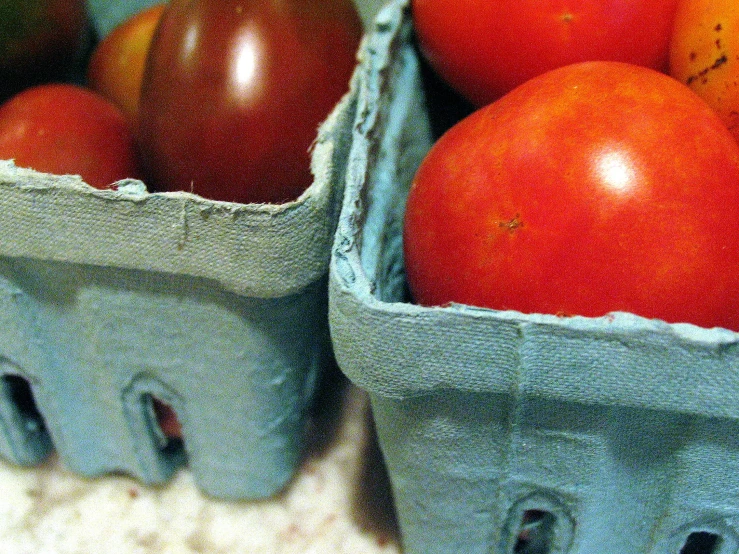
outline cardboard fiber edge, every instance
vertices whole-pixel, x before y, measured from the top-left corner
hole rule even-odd
[[[266,298],[283,296],[300,291],[326,274],[341,190],[336,187],[342,182],[335,177],[345,128],[353,116],[354,92],[350,90],[319,129],[313,152],[314,183],[295,201],[278,205],[233,203],[208,200],[187,192],[147,193],[139,182],[126,182],[122,190],[96,190],[76,176],[57,176],[16,167],[11,161],[0,161],[0,256],[46,260],[187,275],[215,280],[228,290],[239,294]]]
[[[358,385],[375,394],[391,398],[419,396],[446,389],[536,396],[580,403],[627,406],[739,419],[739,409],[732,400],[739,395],[739,334],[723,329],[704,329],[688,324],[670,324],[619,312],[599,318],[563,318],[538,314],[531,315],[458,306],[427,308],[404,303],[401,298],[378,298],[383,278],[369,275],[365,266],[380,267],[376,260],[367,261],[363,233],[372,200],[373,163],[378,163],[377,138],[387,134],[380,112],[386,94],[395,106],[386,109],[399,118],[414,121],[407,113],[414,108],[403,89],[392,90],[393,67],[403,55],[401,42],[408,40],[408,2],[404,0],[389,4],[378,16],[375,32],[369,37],[361,61],[361,86],[343,205],[336,233],[330,269],[329,315],[336,356],[343,371]],[[400,148],[384,148],[381,156],[398,156]],[[390,217],[385,210],[383,224]]]

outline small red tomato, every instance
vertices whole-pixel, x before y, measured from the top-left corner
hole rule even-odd
[[[48,173],[80,175],[88,184],[98,188],[106,188],[114,182],[126,178],[140,178],[133,135],[123,114],[113,104],[91,91],[71,84],[46,84],[24,90],[0,106],[0,159],[14,159],[17,165]]]
[[[417,172],[408,197],[404,233],[404,255],[409,285],[415,300],[423,305],[441,305],[451,302],[531,313],[601,316],[613,311],[625,311],[652,318],[739,330],[739,226],[735,225],[739,204],[739,146],[711,108],[684,85],[655,70],[617,62],[586,62],[557,69],[535,78],[455,125],[436,142]]]
[[[88,65],[87,76],[87,83],[89,87],[107,98],[121,108],[132,124],[136,125],[141,87],[146,59],[154,32],[164,10],[166,4],[158,4],[137,13],[120,24],[101,40],[93,52]]]
[[[739,4],[734,0],[681,0],[676,14],[670,50],[670,74],[690,87],[710,105],[714,108],[739,142]]]
[[[147,175],[156,189],[169,191],[186,190],[211,199],[239,202],[281,202],[297,198],[312,182],[309,150],[319,126],[348,89],[362,32],[361,22],[351,0],[172,0],[166,9],[152,43],[142,88],[139,138]]]
[[[677,0],[463,0],[412,0],[413,19],[421,49],[437,73],[466,98],[478,106],[489,103],[528,79],[552,69],[580,61],[603,60],[622,61],[666,71],[670,34]]]
[[[182,438],[182,429],[181,424],[174,409],[168,403],[156,398],[152,398],[152,404],[157,423],[165,436],[171,438]]]
[[[6,0],[0,3],[0,102],[24,88],[44,82],[64,78],[81,55],[86,37],[87,21],[86,0]]]

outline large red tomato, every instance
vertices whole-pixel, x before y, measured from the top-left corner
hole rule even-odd
[[[650,69],[617,62],[585,62],[554,70],[527,82],[498,101],[466,117],[437,141],[419,168],[408,197],[404,234],[404,250],[408,281],[415,300],[427,306],[456,302],[498,309],[568,315],[602,316],[612,311],[627,311],[652,318],[739,330],[739,170],[739,147],[715,113],[694,93],[674,79]]]
[[[0,159],[14,159],[17,165],[48,173],[80,175],[88,184],[98,188],[106,188],[114,182],[126,178],[140,178],[134,137],[123,114],[112,104],[92,91],[68,84],[46,84],[24,90],[0,106]]]
[[[165,7],[165,4],[157,4],[135,14],[121,23],[102,39],[93,52],[88,64],[87,73],[87,85],[113,102],[125,113],[132,125],[136,125],[138,117],[138,107],[146,59],[154,32]]]
[[[678,5],[670,48],[670,75],[685,83],[713,107],[739,142],[739,3],[735,0],[681,0]]]
[[[666,71],[671,28],[677,0],[412,0],[413,19],[422,51],[439,74],[468,99],[479,106],[490,102],[527,80],[546,71],[575,62],[598,60],[612,60],[632,63]]]
[[[348,89],[362,30],[361,22],[350,0],[172,0],[163,16],[152,43],[141,96],[140,143],[148,174],[157,190],[188,190],[212,199],[241,202],[280,202],[297,198],[312,182],[309,151],[319,125]]]

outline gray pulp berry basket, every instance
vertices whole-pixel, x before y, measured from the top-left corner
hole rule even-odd
[[[356,97],[354,89],[347,94],[318,132],[313,152],[315,181],[298,200],[280,205],[245,205],[207,200],[188,193],[148,193],[141,181],[120,182],[117,190],[95,190],[74,176],[55,176],[18,168],[10,161],[0,161],[0,455],[22,465],[38,464],[55,448],[66,467],[86,477],[121,471],[149,484],[165,481],[186,458],[197,484],[205,493],[224,498],[258,498],[276,493],[291,478],[300,458],[306,422],[317,380],[330,355],[326,284],[331,244],[336,223]],[[156,423],[154,398],[173,406],[183,427],[184,445],[166,439]]]
[[[329,316],[334,349],[341,369],[356,384],[369,391],[379,437],[393,487],[405,551],[420,554],[524,553],[571,554],[733,554],[739,551],[739,335],[729,331],[649,320],[625,313],[614,313],[602,318],[563,318],[453,306],[429,309],[408,303],[403,270],[401,235],[404,201],[413,173],[433,141],[431,99],[414,42],[408,0],[395,0],[385,7],[361,53],[357,113],[345,183],[345,194],[334,244],[329,277]]]

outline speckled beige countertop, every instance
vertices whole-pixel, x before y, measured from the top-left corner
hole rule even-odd
[[[148,488],[125,476],[83,479],[71,474],[54,456],[40,468],[22,468],[0,461],[0,553],[5,554],[195,554],[312,554],[399,554],[398,534],[390,498],[389,485],[371,429],[368,402],[365,394],[340,379],[332,403],[317,414],[306,454],[298,475],[283,493],[270,500],[253,502],[224,502],[205,497],[195,488],[190,472],[184,468],[164,487]]]

